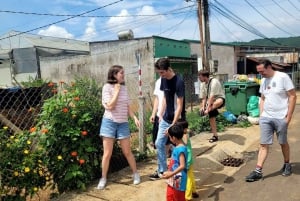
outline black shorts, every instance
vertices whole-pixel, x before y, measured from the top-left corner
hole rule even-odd
[[[208,113],[209,118],[215,117],[218,116],[219,112],[218,113],[218,109],[223,107],[225,104],[225,99],[221,97],[220,97],[223,101],[224,102],[220,105],[222,106],[220,106],[216,109],[213,110]]]

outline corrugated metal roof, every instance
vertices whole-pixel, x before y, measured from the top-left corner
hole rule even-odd
[[[17,31],[11,31],[0,37],[2,44],[1,43],[1,48],[12,49],[17,48],[38,47],[43,47],[59,49],[71,50],[86,51],[90,52],[89,46],[89,42],[85,41],[80,41],[78,40],[61,38],[46,36],[37,35],[19,32]],[[9,44],[8,42],[7,38],[8,40],[9,38]],[[21,40],[25,41],[27,42],[21,42],[23,41]]]
[[[273,62],[271,61],[273,67],[277,69],[283,69],[293,67],[289,64],[285,63]],[[258,63],[260,59],[261,59],[263,58],[253,57],[247,57],[247,59],[251,60],[257,63]]]

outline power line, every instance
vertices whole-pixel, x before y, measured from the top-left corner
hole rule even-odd
[[[255,0],[255,1],[259,6],[260,7],[264,9],[266,13],[267,12],[270,16],[271,15],[273,20],[273,17],[275,21],[275,19],[279,21],[280,21],[282,25],[280,26],[285,25],[287,28],[286,23],[285,21],[284,21],[276,15],[274,15],[274,13],[269,10],[271,9],[266,9],[264,5],[263,6],[259,0]],[[294,33],[299,34],[300,33],[296,31],[291,29],[289,26],[288,28],[294,32]],[[292,34],[294,35],[296,34]]]
[[[288,1],[294,8],[300,12],[300,9],[293,3],[289,0]]]
[[[30,12],[18,11],[0,10],[0,13],[6,13],[17,14],[32,15],[45,16],[62,17],[74,17],[91,18],[91,17],[98,18],[105,18],[118,17],[122,18],[123,17],[149,17],[154,16],[165,15],[178,14],[182,12],[174,12],[174,11],[181,10],[185,9],[186,8],[193,7],[191,6],[187,6],[185,7],[184,7],[176,9],[173,10],[173,12],[164,13],[158,14],[153,14],[135,15],[118,16],[108,15],[81,15],[63,14],[58,14],[44,13]]]
[[[272,42],[278,45],[283,45],[279,43],[278,42],[271,39],[266,36],[249,24],[240,18],[229,10],[223,5],[216,0],[214,1],[219,5],[216,5],[212,3],[210,3],[212,7],[214,10],[222,15],[239,26],[252,33],[263,38]]]
[[[43,28],[56,24],[72,19],[78,17],[95,11],[109,6],[113,5],[122,1],[124,0],[119,0],[114,2],[113,2],[103,6],[87,11],[80,14],[69,17],[65,19],[61,20],[42,26],[26,31],[17,33],[13,35],[8,36],[3,38],[0,38],[0,40],[2,40],[16,36],[31,32],[32,31],[33,31]]]
[[[187,18],[189,16],[193,13],[191,12],[188,12],[182,20],[176,24],[171,27],[167,29],[163,32],[160,33],[159,35],[160,35],[168,31],[169,30],[170,30],[176,27],[177,28],[173,30],[169,35],[169,36],[173,33],[174,33],[175,30],[179,28],[179,24],[180,26]],[[192,11],[193,8],[191,8],[190,11]]]
[[[218,16],[213,14],[215,18],[224,29],[228,31],[231,35],[232,36],[238,41],[243,41],[241,39],[236,36],[235,35],[230,29],[227,29],[229,28],[225,26],[224,23],[222,23],[218,17],[216,17]]]
[[[257,9],[250,3],[248,2],[250,1],[246,0],[244,1],[251,7],[259,14],[265,19],[280,30],[283,31],[283,32],[293,36],[295,36],[295,35],[286,31],[280,27],[278,26],[270,20],[265,16]]]
[[[299,19],[298,19],[294,16],[288,11],[285,9],[279,4],[277,4],[279,3],[274,0],[272,0],[275,4],[287,14],[293,18],[294,18],[299,21]],[[300,0],[298,0],[298,1],[299,1]]]

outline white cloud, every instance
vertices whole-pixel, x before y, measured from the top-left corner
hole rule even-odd
[[[39,35],[50,36],[63,38],[67,38],[72,39],[74,38],[73,34],[69,33],[65,28],[54,25],[52,25],[47,28],[48,29],[43,30],[43,29],[38,32]]]
[[[130,21],[134,18],[132,17],[125,17],[130,15],[126,9],[124,9],[115,17],[111,17],[107,22],[107,27],[113,31],[113,32],[117,32],[122,30],[127,29],[130,27]]]
[[[98,35],[96,29],[95,20],[96,22],[95,18],[92,18],[87,22],[86,27],[84,34],[80,39],[86,41],[91,41],[97,37]]]

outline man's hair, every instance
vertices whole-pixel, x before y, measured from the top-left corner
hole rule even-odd
[[[155,63],[155,68],[158,70],[168,70],[170,67],[170,62],[168,58],[162,58],[158,59]]]
[[[184,134],[184,130],[182,126],[175,124],[168,129],[168,134],[172,137],[174,137],[178,139],[182,139],[182,138]]]
[[[198,76],[201,75],[205,77],[209,77],[209,73],[210,74],[208,70],[202,69],[203,70],[199,70],[198,75]]]
[[[120,65],[114,65],[110,67],[108,73],[107,79],[107,83],[112,84],[113,84],[117,83],[117,79],[115,77],[116,74],[124,68]]]
[[[181,126],[183,129],[187,129],[189,125],[187,121],[185,120],[180,119],[174,124]]]
[[[264,64],[263,65],[265,69],[269,66],[271,66],[272,68],[273,69],[274,69],[273,66],[272,67],[272,62],[270,60],[266,59],[262,59],[258,60],[258,65]]]

